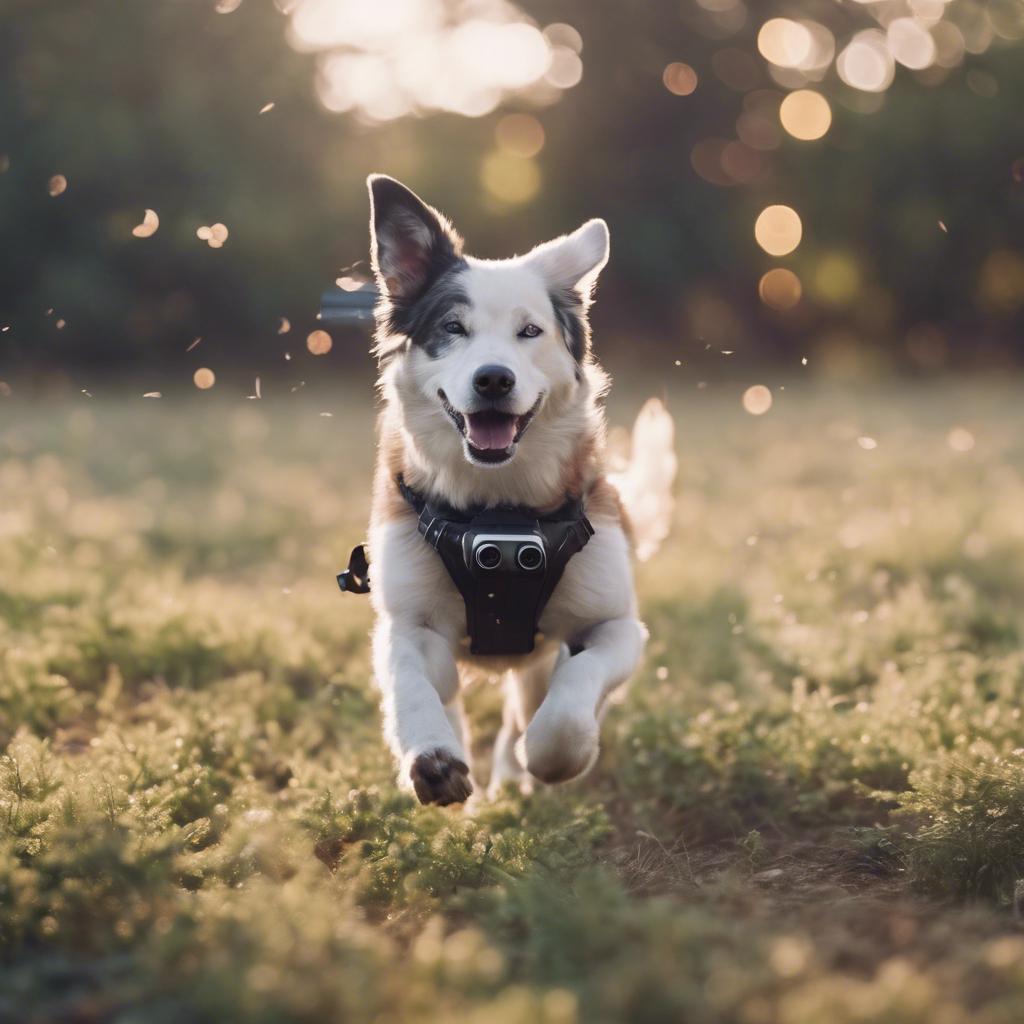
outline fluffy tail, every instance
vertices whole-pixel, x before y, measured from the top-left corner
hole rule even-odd
[[[637,557],[644,561],[652,556],[669,533],[674,509],[673,485],[677,470],[677,460],[674,447],[674,422],[663,402],[652,397],[643,406],[633,426],[629,461],[625,471],[608,476],[610,481],[618,490],[634,530]]]

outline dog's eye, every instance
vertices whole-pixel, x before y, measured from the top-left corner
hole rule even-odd
[[[540,335],[543,331],[538,326],[532,323],[529,323],[519,331],[517,336],[521,338],[534,338]]]
[[[466,331],[464,325],[457,320],[450,320],[443,325],[443,329],[448,333],[452,335],[465,335]]]

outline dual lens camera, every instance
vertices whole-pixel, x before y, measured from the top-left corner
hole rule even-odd
[[[525,537],[521,535],[487,535],[474,538],[472,549],[472,559],[476,566],[485,571],[528,572],[535,572],[543,568],[545,561],[545,554],[543,544],[540,538]]]

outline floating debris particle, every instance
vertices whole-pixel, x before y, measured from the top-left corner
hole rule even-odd
[[[147,238],[155,234],[159,227],[160,222],[157,214],[154,210],[147,208],[145,211],[143,221],[132,228],[132,236],[139,238]]]
[[[227,239],[229,234],[228,228],[223,223],[218,223],[211,225],[203,225],[198,228],[196,232],[197,237],[201,240],[206,241],[211,248],[221,248]]]

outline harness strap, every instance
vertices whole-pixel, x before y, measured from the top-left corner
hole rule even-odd
[[[432,502],[408,486],[400,475],[395,479],[400,492],[418,516],[418,531],[437,552],[464,601],[471,653],[478,655],[509,655],[530,653],[534,648],[540,618],[571,557],[583,548],[594,533],[580,498],[568,498],[564,506],[544,516],[529,508],[503,506],[462,511]],[[543,571],[479,576],[470,569],[467,535],[483,526],[529,535],[540,533],[545,542],[546,560]]]
[[[403,498],[417,514],[419,532],[437,553],[464,601],[471,654],[480,655],[513,655],[529,653],[534,649],[540,618],[570,559],[586,545],[595,531],[586,516],[583,499],[568,497],[560,508],[544,516],[529,507],[502,506],[461,510],[431,500],[408,486],[400,474],[395,481]],[[489,530],[535,540],[538,534],[543,538],[545,553],[544,567],[537,571],[478,573],[472,570],[472,536]],[[370,591],[369,568],[364,545],[358,545],[351,553],[348,568],[336,577],[342,591],[366,595]]]

